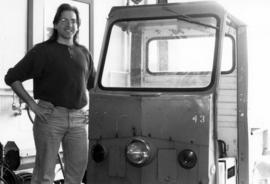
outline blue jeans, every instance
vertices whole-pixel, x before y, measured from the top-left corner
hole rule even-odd
[[[39,105],[52,111],[47,116],[47,122],[45,122],[36,117],[34,123],[33,128],[34,138],[36,149],[36,156],[35,165],[31,182],[31,184],[52,184],[54,180],[55,174],[55,167],[57,160],[57,156],[61,142],[62,146],[64,158],[64,172],[65,184],[80,184],[84,175],[87,165],[88,150],[87,143],[87,120],[85,117],[85,113],[81,110],[71,110],[63,107],[55,106],[47,101],[39,101]]]

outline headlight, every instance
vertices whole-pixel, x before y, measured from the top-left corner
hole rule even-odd
[[[181,151],[178,156],[178,161],[181,166],[186,169],[190,169],[194,167],[196,165],[197,161],[197,157],[194,151],[193,151],[189,149],[184,149],[186,150]]]
[[[151,161],[152,155],[152,151],[150,145],[144,140],[140,138],[135,138],[137,139],[133,139],[126,147],[126,157],[127,159],[131,164],[136,166],[139,167],[143,166],[147,164]]]
[[[103,161],[103,159],[104,161],[107,155],[107,152],[105,148],[101,144],[97,143],[93,145],[91,151],[92,159],[97,163],[99,163]]]

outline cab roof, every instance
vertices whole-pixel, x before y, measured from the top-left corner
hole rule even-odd
[[[240,26],[244,24],[233,16],[222,7],[219,3],[211,1],[197,1],[195,2],[172,3],[164,4],[139,5],[135,6],[117,6],[112,8],[109,14],[108,20],[113,21],[127,19],[136,19],[155,18],[164,17],[183,16],[201,14],[218,16],[220,18],[225,18],[230,19],[230,22],[234,24],[236,27]]]

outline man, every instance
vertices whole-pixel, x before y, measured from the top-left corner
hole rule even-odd
[[[5,77],[6,84],[11,86],[14,91],[29,107],[36,115],[33,127],[33,131],[36,149],[36,160],[31,183],[34,184],[49,184],[53,183],[55,166],[58,151],[61,143],[63,147],[65,172],[64,171],[65,184],[77,184],[81,183],[87,164],[88,149],[87,148],[87,135],[85,114],[82,109],[87,103],[86,89],[90,89],[93,87],[95,70],[91,56],[85,47],[81,46],[77,41],[77,37],[80,25],[80,18],[77,8],[67,4],[62,4],[58,8],[53,21],[54,28],[52,36],[45,42],[38,44],[29,51],[19,63],[9,70]],[[29,94],[22,85],[22,82],[29,79],[33,79],[34,100]],[[37,103],[34,99],[38,99]]]

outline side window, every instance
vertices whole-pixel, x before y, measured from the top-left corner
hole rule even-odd
[[[156,39],[149,42],[149,46],[148,53],[149,54],[148,61],[148,66],[149,72],[153,73],[168,72],[166,73],[185,72],[208,72],[212,71],[215,43],[215,36],[208,37],[204,36],[202,37],[196,36],[198,37],[189,37],[191,38],[185,37],[186,38],[164,39],[160,40]]]
[[[221,64],[221,70],[222,74],[226,74],[231,73],[234,69],[235,65],[234,54],[235,45],[234,47],[234,38],[230,36],[225,36],[223,43],[223,50]]]
[[[149,58],[148,63],[149,71],[154,73],[159,72],[184,72],[191,71],[195,72],[210,71],[212,66],[211,63],[207,63],[206,61],[210,62],[214,58],[208,50],[213,48],[213,41],[210,40],[214,38],[203,37],[205,38],[182,39],[178,39],[158,40],[156,39],[149,42]],[[221,65],[221,70],[223,74],[230,73],[234,68],[234,39],[230,36],[225,36],[223,43],[223,51]],[[163,53],[163,51],[158,49],[161,45],[166,45],[166,48],[171,52],[166,54],[166,67],[164,67],[164,57],[159,57],[162,59],[158,59],[158,55],[154,53]],[[201,43],[205,43],[202,48]],[[195,53],[201,53],[199,54],[193,54]],[[175,55],[177,57],[171,57]]]

